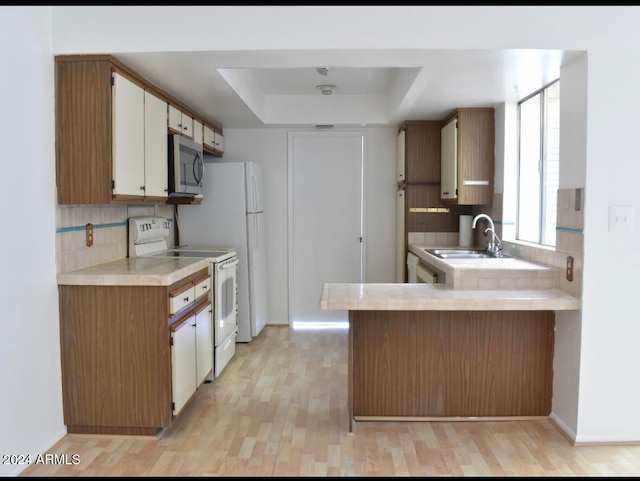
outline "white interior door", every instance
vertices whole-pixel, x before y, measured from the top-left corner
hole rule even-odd
[[[363,169],[365,154],[365,132],[290,132],[289,137],[289,319],[290,324],[316,322],[339,322],[347,320],[348,311],[333,311],[321,310],[319,301],[323,283],[360,283],[363,277]]]

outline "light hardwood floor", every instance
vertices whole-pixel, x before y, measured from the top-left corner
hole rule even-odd
[[[283,327],[267,326],[257,339],[248,344],[238,344],[236,354],[221,376],[212,383],[204,385],[185,413],[159,438],[113,436],[67,435],[47,452],[67,456],[68,464],[32,464],[22,476],[453,476],[640,476],[640,446],[572,446],[549,420],[482,422],[355,422],[353,432],[348,434],[347,403],[347,330],[298,331]],[[80,463],[72,464],[74,453]]]

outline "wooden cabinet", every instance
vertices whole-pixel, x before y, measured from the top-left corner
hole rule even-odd
[[[172,327],[171,344],[172,376],[172,387],[173,397],[172,410],[174,414],[180,413],[185,405],[196,391],[197,387],[196,364],[195,366],[196,352],[196,329],[195,316],[192,313],[181,321],[176,323]]]
[[[113,105],[113,197],[127,199],[139,197],[162,201],[167,199],[168,191],[166,126],[165,122],[167,103],[142,88],[119,73],[114,73],[112,93]]]
[[[213,369],[213,341],[212,310],[211,303],[207,301],[172,325],[171,330],[172,385],[173,399],[173,414],[178,415]]]
[[[199,120],[195,119],[193,119],[193,140],[197,143],[201,145],[203,145],[204,133],[204,126]]]
[[[191,138],[198,138],[198,123],[194,124],[196,114],[167,93],[159,89],[110,55],[64,55],[55,57],[56,180],[57,204],[82,205],[101,205],[132,202],[151,204],[168,202],[167,133],[174,130]],[[221,156],[224,148],[221,144],[216,155]],[[214,127],[220,136],[223,130]]]
[[[461,108],[453,112],[443,123],[441,131],[441,198],[443,202],[464,205],[493,205],[495,158],[494,154],[495,132],[494,109],[490,108]]]
[[[181,110],[173,105],[169,105],[168,124],[168,128],[170,132],[177,133],[193,139],[193,117],[188,113]]]
[[[222,133],[205,124],[204,128],[203,149],[207,152],[213,155],[221,157],[224,152],[224,138]]]
[[[212,370],[213,356],[213,340],[209,297],[201,286],[209,278],[208,267],[169,286],[111,285],[59,285],[62,381],[64,421],[69,433],[156,435],[163,429],[170,426],[180,409],[174,410],[172,404],[184,407],[197,388]],[[194,291],[195,300],[185,305],[174,314],[170,314],[171,292]],[[174,389],[174,372],[176,368],[180,373],[194,371],[195,375],[187,374],[178,376],[179,380]],[[177,386],[188,385],[191,392],[188,396]],[[207,362],[197,356],[198,351],[210,358]],[[172,354],[177,351],[179,357],[172,359]],[[199,327],[188,327],[190,322]]]
[[[439,207],[440,163],[440,129],[441,123],[437,121],[407,121],[401,126],[397,138],[397,238],[398,246],[396,266],[396,280],[403,283],[406,279],[406,264],[408,233],[440,229],[441,225],[440,218],[435,222],[428,223],[429,216],[434,215],[427,212],[428,207]]]
[[[145,183],[145,200],[160,203],[166,201],[168,194],[168,171],[167,166],[168,152],[167,131],[166,127],[167,105],[166,101],[145,90],[144,95],[144,161]]]
[[[439,184],[440,180],[440,131],[441,123],[438,121],[406,121],[400,132],[404,131],[404,155],[405,159],[404,163],[405,177],[406,182],[415,184],[422,183]]]
[[[128,196],[132,197],[139,196],[144,197],[145,193],[144,132],[145,128],[144,123],[145,114],[144,109],[144,90],[139,86],[119,73],[113,73],[112,97],[113,109],[113,197]]]

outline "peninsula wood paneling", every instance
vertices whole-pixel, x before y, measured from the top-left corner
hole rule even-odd
[[[491,311],[487,312],[425,311],[352,311],[350,316],[352,341],[351,365],[352,413],[354,417],[443,417],[548,416],[551,410],[554,316],[552,311]]]

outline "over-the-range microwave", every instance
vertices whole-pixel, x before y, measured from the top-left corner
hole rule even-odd
[[[204,173],[203,150],[203,146],[190,139],[179,134],[168,134],[168,171],[169,197],[191,197],[203,193],[203,177]]]

